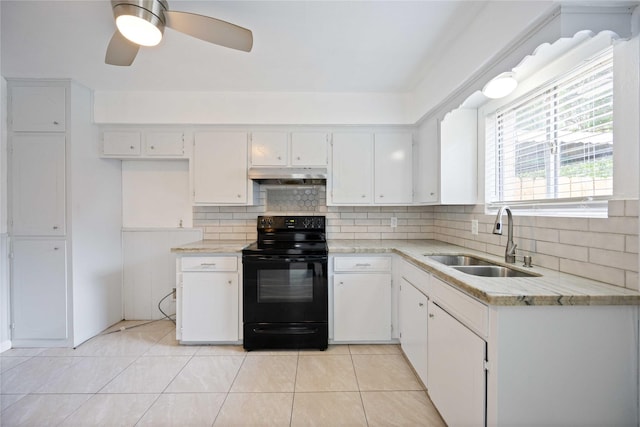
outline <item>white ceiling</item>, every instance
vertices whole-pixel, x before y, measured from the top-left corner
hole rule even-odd
[[[486,1],[221,1],[170,0],[169,8],[211,16],[251,29],[254,36],[253,51],[247,53],[216,46],[168,29],[161,44],[153,48],[142,48],[131,67],[118,67],[104,64],[105,50],[115,29],[110,2],[105,0],[41,1],[1,0],[1,57],[2,75],[6,77],[47,77],[72,78],[95,90],[123,90],[271,92],[405,92],[412,91],[431,66],[437,66],[439,57],[485,5]]]

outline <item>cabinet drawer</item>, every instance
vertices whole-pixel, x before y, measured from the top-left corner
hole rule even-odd
[[[432,276],[432,284],[431,295],[433,300],[457,319],[482,337],[487,337],[488,323],[488,307],[446,283]]]
[[[221,256],[222,257],[201,256],[195,256],[191,257],[182,257],[181,266],[182,271],[237,271],[238,265],[237,261],[238,261],[237,257]]]
[[[390,271],[391,267],[391,257],[385,256],[378,257],[334,257],[334,271],[347,272],[358,272],[369,271],[374,272],[385,271]]]
[[[431,296],[430,274],[422,270],[418,267],[412,264],[405,261],[401,265],[401,275],[406,281],[410,283],[415,287],[421,292],[427,296]]]

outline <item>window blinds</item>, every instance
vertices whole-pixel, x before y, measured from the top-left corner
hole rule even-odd
[[[613,157],[613,71],[612,50],[608,48],[606,52],[578,67],[567,74],[506,106],[497,110],[486,118],[486,189],[487,203],[555,202],[564,201],[588,200],[612,195]]]

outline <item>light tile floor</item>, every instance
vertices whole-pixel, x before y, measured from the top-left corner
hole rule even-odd
[[[137,322],[123,322],[102,334],[74,349],[12,349],[0,354],[0,426],[338,426],[445,426],[397,345],[335,345],[324,351],[260,351],[246,352],[239,346],[180,346],[175,339],[175,327],[170,321],[159,321],[120,331],[121,326],[133,326]]]

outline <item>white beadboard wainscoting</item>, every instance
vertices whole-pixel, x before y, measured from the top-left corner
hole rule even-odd
[[[162,298],[172,291],[176,286],[176,266],[174,254],[170,252],[170,248],[202,239],[202,233],[200,229],[127,229],[122,231],[123,249],[123,291],[124,319],[129,320],[149,320],[161,319],[165,317],[158,309],[158,304]],[[175,314],[175,301],[170,297],[163,301],[162,306],[163,311],[169,315]]]

